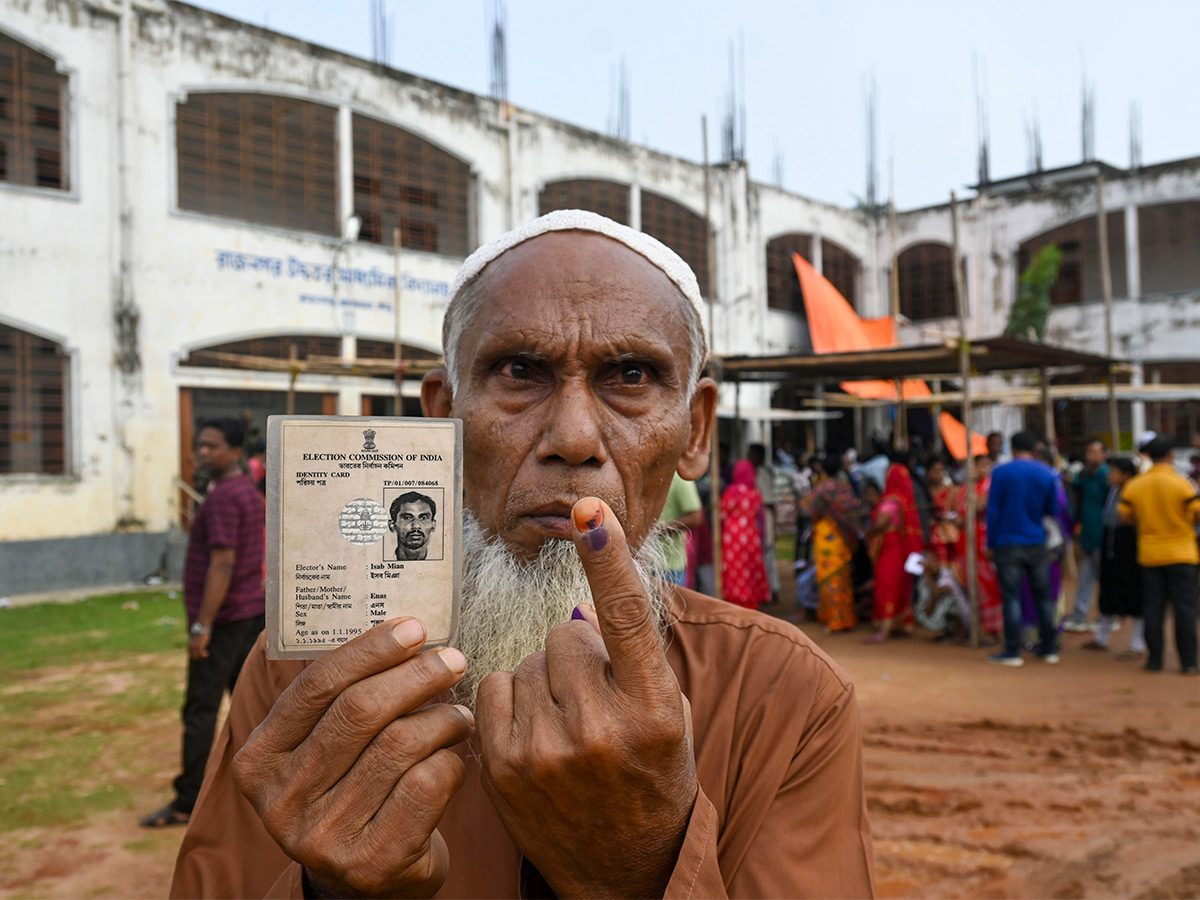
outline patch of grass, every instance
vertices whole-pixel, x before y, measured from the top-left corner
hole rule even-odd
[[[117,659],[133,654],[158,652],[170,648],[183,649],[186,645],[182,599],[172,599],[164,592],[108,595],[70,603],[44,603],[0,611],[0,682],[10,680],[31,669]],[[124,609],[125,603],[136,604],[136,609]]]
[[[151,837],[146,837],[124,844],[122,849],[134,853],[149,853],[158,852],[160,845],[159,841]]]
[[[146,733],[174,720],[181,702],[186,659],[181,600],[169,598],[166,593],[138,593],[98,597],[72,604],[43,604],[0,611],[0,785],[0,832],[30,827],[67,827],[84,822],[96,813],[130,806],[134,792],[157,768],[146,756]]]

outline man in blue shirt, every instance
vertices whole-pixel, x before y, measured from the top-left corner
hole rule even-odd
[[[1045,663],[1058,663],[1055,597],[1051,596],[1048,571],[1047,536],[1042,520],[1057,514],[1056,476],[1050,468],[1034,460],[1033,455],[1038,439],[1032,431],[1021,431],[1011,438],[1012,461],[998,466],[993,471],[987,509],[987,535],[1001,590],[1004,624],[1004,650],[988,657],[989,662],[1014,667],[1024,665],[1021,652],[1022,608],[1022,579],[1029,578],[1039,620],[1040,642],[1036,653]]]

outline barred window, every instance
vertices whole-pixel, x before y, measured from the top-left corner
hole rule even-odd
[[[470,225],[474,179],[467,164],[429,142],[401,128],[356,113],[353,117],[354,212],[362,219],[359,240],[392,246],[394,228],[400,226],[402,248],[465,258],[472,248]]]
[[[539,216],[560,209],[579,209],[591,211],[626,225],[630,223],[630,185],[595,179],[576,179],[547,183],[539,193]]]
[[[1070,223],[1037,236],[1021,244],[1018,250],[1018,276],[1025,271],[1039,251],[1050,243],[1057,244],[1062,253],[1062,261],[1057,281],[1051,290],[1051,303],[1056,306],[1103,299],[1097,218],[1093,216]],[[1107,213],[1108,242],[1113,293],[1115,297],[1122,297],[1126,289],[1126,269],[1124,212]]]
[[[900,312],[912,321],[918,321],[956,316],[953,273],[952,248],[940,243],[921,243],[909,247],[899,254],[898,265]]]
[[[300,99],[256,93],[195,93],[176,106],[178,202],[180,208],[268,225],[338,235],[336,109]]]
[[[859,259],[843,247],[827,239],[822,239],[822,274],[839,292],[852,308],[857,309],[857,286],[860,263]]]
[[[643,190],[641,194],[641,230],[657,239],[675,251],[692,269],[698,281],[702,297],[710,297],[708,273],[708,244],[704,219],[673,200],[651,192]]]
[[[803,298],[798,277],[793,261],[793,254],[797,254],[811,262],[812,256],[812,235],[791,233],[778,236],[769,241],[766,248],[767,300],[769,307],[798,313],[804,313]]]
[[[67,358],[59,344],[7,325],[0,325],[0,474],[26,473],[43,474],[66,474],[66,442]]]
[[[64,190],[68,188],[65,162],[64,98],[67,80],[65,75],[58,74],[55,60],[0,32],[0,180],[21,185]]]
[[[1200,201],[1184,202],[1140,207],[1138,211],[1138,234],[1143,294],[1194,290],[1200,287]]]

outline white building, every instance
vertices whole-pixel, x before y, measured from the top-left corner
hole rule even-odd
[[[890,238],[883,222],[752,181],[744,164],[717,165],[712,180],[713,266],[709,284],[703,166],[179,3],[156,0],[0,1],[0,593],[135,580],[159,569],[171,530],[185,520],[186,503],[175,479],[191,478],[190,450],[196,421],[218,414],[247,414],[259,428],[294,395],[296,413],[391,414],[393,381],[335,365],[338,361],[391,360],[396,329],[394,228],[400,227],[401,326],[405,360],[436,358],[449,282],[473,247],[550,208],[592,208],[661,238],[692,264],[714,308],[716,353],[781,353],[805,348],[806,330],[790,253],[802,252],[866,315],[886,315]],[[1108,169],[1119,354],[1140,362],[1134,377],[1175,381],[1168,363],[1196,358],[1200,335],[1200,159],[1126,173]],[[1051,329],[1054,341],[1102,351],[1093,244],[1095,197],[1090,180],[1057,182],[1046,172],[1046,186],[998,182],[964,205],[962,231],[972,335],[1002,330],[1023,254],[1048,237],[1061,241],[1069,259]],[[922,327],[948,327],[949,217],[946,207],[899,215],[901,309]],[[769,388],[744,388],[746,406],[769,406]],[[413,413],[418,381],[404,382],[405,411]],[[362,222],[356,241],[343,239],[354,215]]]

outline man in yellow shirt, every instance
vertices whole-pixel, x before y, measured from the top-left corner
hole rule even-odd
[[[1136,525],[1138,562],[1143,568],[1143,608],[1148,654],[1146,671],[1162,671],[1164,646],[1163,627],[1165,606],[1169,603],[1173,609],[1176,645],[1183,674],[1197,676],[1197,603],[1200,592],[1200,554],[1195,526],[1200,519],[1200,498],[1195,484],[1174,470],[1172,439],[1161,435],[1144,448],[1152,464],[1148,471],[1134,478],[1126,485],[1120,500],[1119,511],[1123,522]]]

